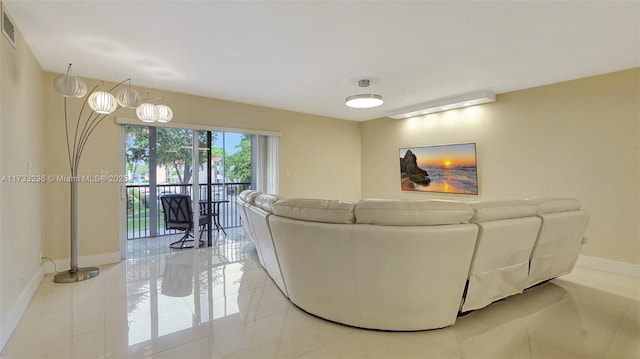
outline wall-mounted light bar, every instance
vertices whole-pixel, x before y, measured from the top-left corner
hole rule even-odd
[[[431,101],[401,109],[388,117],[395,119],[402,119],[455,109],[459,108],[468,107],[480,104],[495,102],[495,94],[489,91],[480,91],[472,93]]]

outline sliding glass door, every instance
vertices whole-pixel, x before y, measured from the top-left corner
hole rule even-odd
[[[219,200],[219,225],[223,228],[242,226],[236,204],[236,197],[243,190],[257,187],[252,175],[255,171],[253,149],[256,136],[241,133],[214,131],[195,131],[188,129],[130,125],[125,125],[125,140],[126,170],[129,181],[126,186],[127,215],[127,240],[145,237],[152,237],[174,233],[164,228],[164,217],[160,202],[160,196],[171,193],[192,194],[194,183],[198,183],[198,198],[203,201]],[[193,167],[193,138],[194,132],[198,134],[198,167]]]

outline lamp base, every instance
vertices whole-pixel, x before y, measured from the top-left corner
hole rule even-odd
[[[71,270],[64,272],[59,273],[55,275],[53,281],[56,283],[70,283],[82,281],[90,279],[99,275],[99,268],[93,267],[86,267],[84,268],[79,268],[74,271]]]

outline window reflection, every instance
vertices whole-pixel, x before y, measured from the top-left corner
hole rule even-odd
[[[140,345],[168,335],[190,330],[205,325],[215,320],[240,313],[238,298],[243,276],[243,262],[250,253],[243,253],[242,249],[247,242],[230,242],[213,249],[186,250],[159,257],[155,261],[139,260],[131,260],[127,262],[128,283],[127,288],[127,296],[128,346]]]

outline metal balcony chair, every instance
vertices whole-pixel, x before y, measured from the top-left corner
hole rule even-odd
[[[194,226],[193,219],[193,213],[191,203],[191,199],[189,195],[177,194],[168,194],[160,197],[162,205],[164,211],[165,229],[171,229],[184,231],[183,237],[179,240],[170,244],[170,247],[176,249],[193,248],[194,242],[192,231]],[[200,229],[200,246],[204,245],[202,238],[204,230],[207,226],[207,217],[201,215],[199,223]]]

